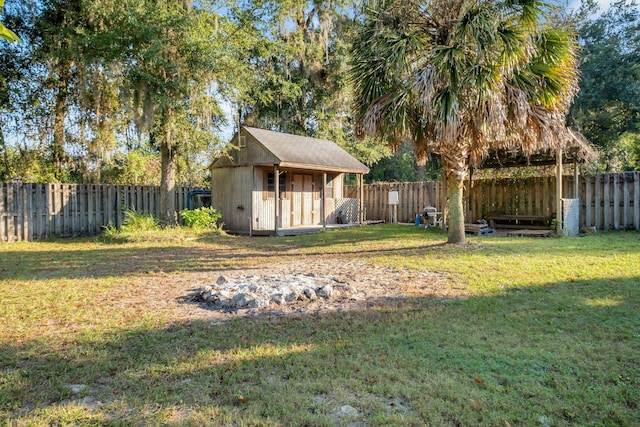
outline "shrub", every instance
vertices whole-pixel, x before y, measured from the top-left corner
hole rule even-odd
[[[218,222],[222,217],[221,213],[212,207],[201,207],[193,210],[181,210],[179,213],[184,222],[185,226],[196,229],[218,229]]]
[[[159,224],[157,220],[150,215],[139,214],[132,210],[125,211],[123,222],[121,227],[121,231],[126,232],[130,232],[151,231],[159,229]]]

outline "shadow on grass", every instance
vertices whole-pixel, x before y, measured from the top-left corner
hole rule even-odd
[[[0,346],[2,381],[0,396],[0,419],[29,423],[125,424],[346,425],[354,421],[369,425],[539,425],[547,420],[549,425],[639,425],[640,367],[636,361],[640,350],[640,295],[637,290],[640,275],[613,283],[601,281],[554,283],[547,286],[515,288],[497,296],[481,296],[460,300],[438,298],[383,302],[369,310],[275,319],[239,319],[217,325],[202,321],[177,323],[167,327],[144,326],[107,333],[93,333],[65,340],[57,349],[45,340]],[[77,395],[69,389],[70,383],[86,386]],[[357,413],[341,410],[349,404]]]
[[[624,254],[636,252],[640,233],[604,233],[580,238],[558,239],[509,238],[503,237],[470,237],[468,247],[443,245],[446,238],[441,231],[405,226],[371,226],[340,230],[334,230],[309,236],[252,238],[244,236],[232,237],[202,236],[200,240],[188,242],[162,241],[131,244],[112,244],[86,239],[57,240],[53,242],[33,244],[25,251],[23,245],[7,246],[0,252],[0,273],[4,279],[39,280],[66,278],[92,278],[142,275],[157,272],[214,272],[224,270],[246,270],[258,260],[278,262],[283,259],[304,256],[374,257],[385,254],[403,256],[436,254],[440,256],[457,255],[465,252],[490,256],[513,255],[529,256],[542,254],[550,256],[561,255],[575,258],[576,265],[586,256],[608,257],[614,254]],[[68,249],[58,242],[63,241],[75,244]]]
[[[300,250],[312,248],[301,255],[357,255],[396,250],[392,248],[384,250],[384,243],[380,249],[370,250],[362,249],[375,242],[386,242],[400,241],[407,236],[405,228],[373,228],[361,227],[357,233],[339,230],[314,235],[278,238],[272,237],[251,238],[246,236],[222,237],[216,234],[202,236],[198,241],[180,242],[169,240],[123,243],[115,243],[92,239],[59,239],[30,245],[29,250],[24,250],[24,245],[3,248],[0,254],[0,272],[5,279],[35,280],[40,279],[117,277],[144,274],[161,271],[166,273],[179,272],[208,272],[239,269],[245,270],[258,259],[300,257]],[[429,233],[427,243],[418,242],[425,248],[434,243],[441,243],[442,235],[438,233]]]

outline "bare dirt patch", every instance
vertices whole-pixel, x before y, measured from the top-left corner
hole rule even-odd
[[[278,316],[351,310],[369,309],[379,306],[418,297],[451,298],[462,293],[460,289],[452,288],[447,277],[439,272],[398,271],[385,266],[375,265],[359,259],[317,255],[300,255],[293,257],[275,257],[253,263],[247,261],[246,268],[224,269],[206,272],[157,273],[136,279],[137,284],[119,299],[122,304],[139,306],[141,310],[169,311],[168,315],[176,321],[189,320],[201,320],[222,321],[243,316]],[[299,274],[333,278],[344,285],[348,292],[339,292],[329,300],[298,301],[284,305],[270,303],[267,307],[236,310],[221,310],[204,303],[199,297],[201,289],[207,285],[215,284],[218,277],[223,276],[232,278],[247,275],[274,275]]]

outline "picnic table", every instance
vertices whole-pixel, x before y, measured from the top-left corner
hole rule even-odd
[[[553,215],[520,215],[498,214],[495,213],[486,215],[486,220],[488,221],[491,228],[527,229],[549,229],[551,225],[551,221],[556,217]]]

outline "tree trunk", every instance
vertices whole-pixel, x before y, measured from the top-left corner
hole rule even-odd
[[[56,169],[55,173],[57,177],[61,175],[64,156],[65,130],[64,123],[67,111],[66,104],[68,93],[68,86],[69,74],[67,64],[61,61],[58,67],[58,90],[55,99],[53,133],[52,152],[52,156]]]
[[[466,242],[465,237],[464,221],[463,200],[464,176],[460,176],[455,174],[450,174],[448,180],[449,215],[448,216],[448,243],[459,244],[463,244]]]
[[[414,164],[415,178],[414,176],[416,182],[425,181],[425,165],[422,165],[415,161]]]
[[[7,181],[12,178],[10,176],[11,174],[10,167],[8,159],[8,155],[5,143],[3,132],[0,125],[0,148],[3,154],[3,158],[4,168],[0,170],[0,181]]]
[[[464,224],[463,191],[465,179],[468,173],[468,166],[467,155],[468,151],[466,141],[461,140],[445,148],[449,149],[441,155],[443,171],[446,176],[449,207],[448,215],[446,219],[448,227],[448,243],[455,244],[463,244],[466,242]]]
[[[171,149],[166,135],[161,144],[161,176],[160,199],[160,220],[163,226],[168,227],[173,227],[177,225],[176,209],[175,202],[175,187],[177,163],[175,150]]]

